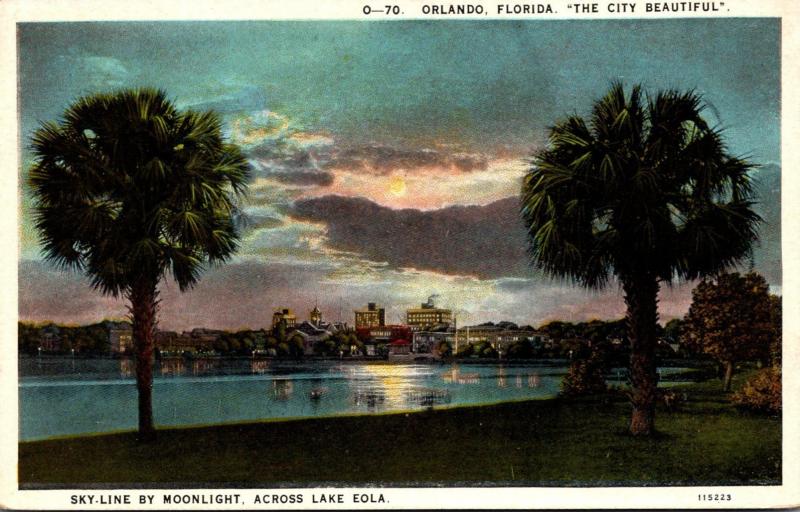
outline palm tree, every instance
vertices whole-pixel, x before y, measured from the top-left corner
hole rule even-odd
[[[750,253],[760,218],[753,210],[752,190],[748,173],[754,166],[728,153],[719,130],[709,126],[702,116],[704,106],[701,97],[693,92],[663,91],[645,99],[640,86],[633,87],[627,98],[622,84],[614,83],[603,98],[595,102],[589,122],[575,115],[551,127],[548,147],[536,153],[523,183],[521,213],[528,229],[529,251],[535,267],[554,277],[570,279],[587,288],[603,288],[614,276],[623,288],[631,346],[632,414],[629,431],[636,436],[653,433],[657,382],[655,356],[658,293],[661,284],[712,275],[739,262]]]
[[[43,123],[33,136],[32,145],[35,161],[28,180],[34,196],[34,220],[42,242],[45,258],[61,267],[81,270],[89,276],[92,286],[103,293],[129,300],[135,346],[140,440],[152,439],[155,434],[152,415],[152,358],[159,300],[157,286],[170,273],[182,292],[195,285],[204,266],[218,264],[229,258],[238,246],[235,198],[245,191],[250,166],[238,148],[223,141],[219,119],[214,113],[179,112],[163,92],[147,88],[83,97],[68,108],[59,122]]]

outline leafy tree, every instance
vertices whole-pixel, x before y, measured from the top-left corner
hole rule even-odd
[[[509,359],[528,359],[536,356],[536,350],[532,342],[527,339],[523,339],[509,345],[506,356]]]
[[[575,325],[569,322],[559,321],[551,321],[539,327],[539,330],[554,340],[559,340],[561,339],[575,336]]]
[[[782,303],[781,298],[775,295],[770,295],[770,325],[772,329],[772,341],[769,348],[769,361],[772,367],[780,367],[782,360]]]
[[[220,336],[212,343],[212,347],[214,351],[218,352],[221,354],[225,354],[230,351],[230,347],[226,338],[222,336]]]
[[[30,355],[34,355],[38,353],[38,347],[40,346],[41,330],[39,326],[25,322],[18,322],[18,347],[19,351]]]
[[[154,437],[152,413],[152,361],[158,305],[158,283],[170,273],[182,291],[194,286],[207,264],[219,264],[229,258],[237,247],[235,196],[244,192],[250,166],[238,148],[224,142],[218,117],[210,112],[178,111],[161,90],[139,89],[83,97],[68,108],[59,122],[44,123],[34,134],[32,144],[35,161],[28,180],[35,200],[34,215],[46,258],[60,266],[80,269],[89,276],[92,286],[103,293],[127,298],[132,316],[139,404],[139,432],[141,440]]]
[[[304,355],[304,341],[303,337],[298,334],[294,334],[291,338],[288,343],[289,353],[292,357],[299,358]]]
[[[774,324],[773,302],[770,297],[768,286],[763,276],[752,272],[742,276],[738,273],[719,274],[714,280],[702,280],[692,292],[692,303],[686,316],[684,332],[688,342],[720,362],[725,367],[724,380],[724,389],[728,392],[736,362],[745,360],[768,359],[771,345],[775,341],[776,331]]]
[[[234,336],[225,336],[229,346],[229,350],[234,353],[240,352],[242,348],[241,342]]]
[[[602,393],[607,390],[607,386],[605,378],[606,366],[602,354],[596,350],[588,354],[585,354],[571,361],[568,371],[561,384],[562,394],[569,396],[577,396]]]
[[[760,370],[747,380],[740,391],[733,395],[733,401],[739,408],[748,409],[753,411],[770,413],[773,414],[780,413],[782,409],[782,390],[781,367],[768,367]]]
[[[701,97],[693,92],[663,91],[646,98],[638,85],[626,96],[622,84],[614,83],[603,98],[595,102],[589,120],[573,115],[551,127],[548,146],[533,157],[532,165],[523,182],[521,212],[528,229],[529,247],[534,265],[551,276],[571,279],[589,289],[603,288],[615,277],[624,292],[631,349],[632,406],[630,433],[648,436],[654,429],[657,378],[655,360],[658,294],[661,284],[677,279],[689,280],[712,275],[739,262],[749,254],[760,218],[754,213],[748,163],[727,153],[720,131],[708,125],[701,115],[704,109]]]
[[[665,335],[666,339],[673,343],[678,343],[681,341],[681,337],[684,321],[679,318],[675,318],[668,321],[664,327]]]
[[[467,357],[471,357],[475,352],[475,344],[470,343],[465,346],[461,347],[456,354],[456,357],[462,358]]]
[[[278,343],[285,343],[287,340],[287,322],[285,319],[281,319],[278,323],[273,330],[273,335],[278,341]]]
[[[321,355],[328,356],[332,355],[336,353],[336,344],[331,336],[326,337],[326,338],[319,340],[314,343],[313,349],[315,354]]]
[[[438,344],[436,349],[440,356],[445,358],[452,356],[452,347],[450,343],[442,339]]]

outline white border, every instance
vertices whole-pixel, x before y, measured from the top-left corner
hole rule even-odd
[[[0,161],[3,165],[0,175],[0,229],[3,250],[0,254],[0,279],[4,292],[0,296],[0,403],[4,403],[0,436],[0,508],[27,509],[87,509],[85,505],[71,505],[71,495],[88,494],[99,496],[130,494],[132,504],[118,509],[240,509],[242,505],[163,506],[164,494],[240,494],[248,504],[263,490],[249,489],[186,490],[18,491],[16,479],[18,415],[16,325],[18,314],[17,300],[18,218],[18,144],[16,23],[34,21],[125,20],[363,19],[368,20],[412,19],[659,19],[673,16],[655,13],[579,15],[566,15],[567,0],[550,1],[560,11],[558,15],[494,16],[493,7],[504,0],[467,2],[485,5],[487,16],[423,16],[421,5],[448,3],[411,0],[377,1],[330,0],[323,3],[310,0],[295,0],[291,2],[236,0],[125,1],[121,0],[0,0]],[[800,3],[789,0],[725,0],[726,11],[714,17],[782,17],[782,105],[781,126],[782,148],[782,212],[784,335],[784,385],[783,482],[782,486],[747,487],[465,488],[278,489],[275,493],[304,495],[303,504],[249,505],[260,509],[357,508],[467,508],[471,509],[562,508],[765,508],[800,506],[800,454],[797,399],[800,395],[800,356],[798,338],[800,319],[792,313],[798,310],[800,235],[798,213],[800,154],[794,139],[800,135],[800,106],[796,90],[800,85],[800,28],[797,23]],[[401,5],[403,16],[364,16],[360,8],[367,3]],[[313,504],[312,496],[327,492],[344,493],[344,505]],[[352,502],[352,494],[383,494],[386,504],[360,504]],[[700,493],[732,494],[733,500],[719,502],[697,501]],[[138,501],[141,495],[155,495],[153,507],[143,507]],[[683,18],[709,16],[703,12],[681,14]],[[602,10],[608,0],[598,1]],[[91,509],[111,508],[94,505]]]

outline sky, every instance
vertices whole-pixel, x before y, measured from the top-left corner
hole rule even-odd
[[[30,168],[29,137],[41,122],[57,119],[72,101],[86,94],[144,85],[164,89],[179,108],[216,111],[223,118],[225,137],[243,147],[254,170],[244,208],[247,219],[240,251],[226,266],[208,269],[195,289],[181,294],[169,280],[161,284],[160,326],[165,329],[266,327],[275,308],[292,307],[303,320],[317,303],[327,319],[353,322],[353,310],[373,301],[386,306],[388,323],[401,323],[405,310],[437,294],[437,305],[453,309],[460,325],[503,320],[535,325],[554,319],[574,321],[623,317],[623,299],[617,286],[591,292],[533,271],[526,255],[525,230],[518,216],[519,189],[531,155],[545,144],[548,127],[569,114],[585,115],[614,79],[649,89],[693,89],[705,97],[708,121],[723,128],[730,152],[761,165],[754,173],[764,224],[752,264],[780,292],[780,25],[777,19],[720,19],[523,21],[149,22],[20,24],[18,28],[21,177]],[[31,199],[23,186],[20,199],[19,315],[24,320],[82,323],[126,315],[125,303],[94,292],[81,274],[55,269],[43,260],[30,215]],[[664,321],[687,312],[692,282],[662,288],[660,312]]]

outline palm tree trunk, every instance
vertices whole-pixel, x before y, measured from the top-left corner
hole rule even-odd
[[[133,319],[133,333],[136,357],[136,373],[138,396],[138,440],[143,441],[152,441],[155,437],[152,409],[153,361],[154,340],[157,308],[157,293],[156,289],[157,279],[142,277],[131,287],[130,294],[131,308]]]
[[[729,360],[725,362],[724,385],[724,391],[728,392],[731,388],[732,377],[734,369],[734,365],[733,361]]]
[[[643,275],[623,280],[623,287],[627,309],[627,319],[631,348],[631,356],[630,365],[632,385],[632,395],[631,400],[633,408],[630,426],[630,433],[637,436],[650,435],[654,432],[655,410],[657,391],[657,379],[655,359],[657,311],[659,284],[655,277]]]

